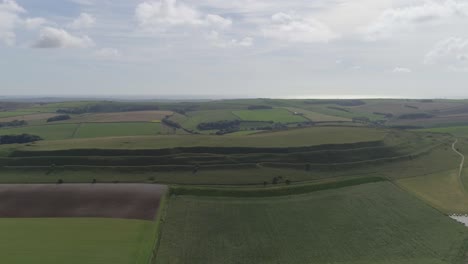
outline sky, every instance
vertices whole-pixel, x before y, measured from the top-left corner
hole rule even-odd
[[[235,1],[213,0],[0,0],[0,96],[134,96],[155,97],[181,96],[206,97],[337,98],[401,97],[414,98],[468,98],[468,0],[239,0]]]

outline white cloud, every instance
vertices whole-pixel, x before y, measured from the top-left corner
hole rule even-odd
[[[35,18],[30,18],[24,19],[22,23],[23,23],[24,27],[28,29],[34,29],[38,28],[47,23],[47,20],[43,18],[39,17]]]
[[[228,28],[232,25],[232,20],[224,18],[218,15],[208,14],[206,17],[206,21],[209,25],[223,29]]]
[[[403,67],[395,67],[392,72],[395,73],[401,73],[405,74],[410,73],[413,71],[409,68]]]
[[[468,4],[466,1],[450,0],[427,0],[418,5],[413,5],[385,10],[375,22],[363,30],[366,40],[373,41],[390,37],[396,33],[403,31],[411,31],[417,25],[429,22],[434,22],[446,18],[457,16],[464,16],[468,15]]]
[[[0,4],[0,41],[8,45],[14,45],[16,39],[16,35],[14,31],[16,24],[20,22],[19,14],[27,12],[22,7],[12,0],[3,0]]]
[[[331,30],[327,25],[311,17],[301,17],[293,14],[281,13],[276,13],[271,18],[271,23],[262,30],[265,37],[286,41],[291,42],[316,43],[321,43],[328,42],[338,37],[338,35]]]
[[[93,27],[96,22],[96,21],[95,17],[87,13],[81,13],[73,22],[69,24],[69,27],[74,29],[78,29],[89,28]]]
[[[455,37],[452,37],[441,41],[435,44],[432,50],[431,50],[426,54],[424,59],[424,63],[428,65],[441,65],[451,70],[456,71],[463,71],[468,70],[468,39],[459,38]]]
[[[212,31],[206,35],[206,39],[209,41],[212,46],[221,48],[236,47],[249,47],[253,45],[253,38],[249,37],[246,37],[239,40],[233,38],[229,39],[222,36],[216,31]]]
[[[92,39],[87,36],[75,36],[62,29],[55,28],[51,27],[46,27],[41,30],[38,40],[33,44],[33,47],[38,48],[85,48],[90,47],[95,45]]]
[[[120,51],[114,48],[103,48],[101,49],[100,49],[95,52],[95,56],[102,59],[114,59],[122,57]]]
[[[204,14],[193,7],[187,5],[176,0],[162,0],[158,1],[146,1],[138,5],[135,11],[135,15],[140,27],[141,28],[148,31],[162,31],[171,26],[209,26],[221,29],[227,28],[232,25],[232,20],[213,14]]]

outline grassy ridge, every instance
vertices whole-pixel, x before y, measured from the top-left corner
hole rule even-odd
[[[280,196],[293,195],[340,188],[362,184],[386,181],[386,179],[375,177],[360,177],[362,178],[331,180],[329,181],[311,184],[294,185],[268,188],[248,188],[244,189],[238,188],[212,188],[177,186],[171,187],[170,192],[171,195],[185,195],[206,196],[229,197],[267,197]]]
[[[468,230],[462,226],[387,182],[379,182],[337,189],[284,197],[253,198],[221,197],[216,198],[181,195],[171,197],[168,204],[166,219],[156,260],[160,264],[190,263],[195,264],[228,263],[260,264],[267,263],[298,263],[323,264],[327,263],[380,264],[438,264],[459,263],[463,260],[468,236]]]

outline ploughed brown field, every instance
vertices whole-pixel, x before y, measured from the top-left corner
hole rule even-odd
[[[106,113],[100,114],[94,114],[82,117],[82,121],[91,122],[146,122],[159,121],[165,118],[165,117],[174,114],[170,111],[135,111],[133,112]],[[75,119],[76,122],[79,119]]]
[[[94,217],[151,220],[155,219],[161,198],[166,191],[167,187],[162,185],[148,184],[41,184],[21,185],[14,184],[10,185],[0,185],[0,217],[5,218],[40,218],[45,217],[49,218],[58,217]]]

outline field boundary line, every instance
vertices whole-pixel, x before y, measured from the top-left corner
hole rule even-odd
[[[458,142],[458,137],[452,145],[452,149],[455,153],[461,157],[461,161],[459,167],[458,175],[458,179],[460,186],[460,187],[465,194],[466,194],[466,190],[462,180],[462,174],[464,166],[465,158],[465,156],[460,152],[455,147]]]
[[[168,187],[165,194],[162,198],[160,202],[160,205],[157,213],[158,215],[155,223],[156,227],[155,237],[151,256],[148,262],[148,264],[155,264],[157,259],[157,256],[159,249],[162,233],[168,206],[169,200],[170,190],[171,186],[168,186]]]
[[[78,131],[82,125],[82,123],[78,123],[75,129],[72,134],[71,138],[74,139]]]

